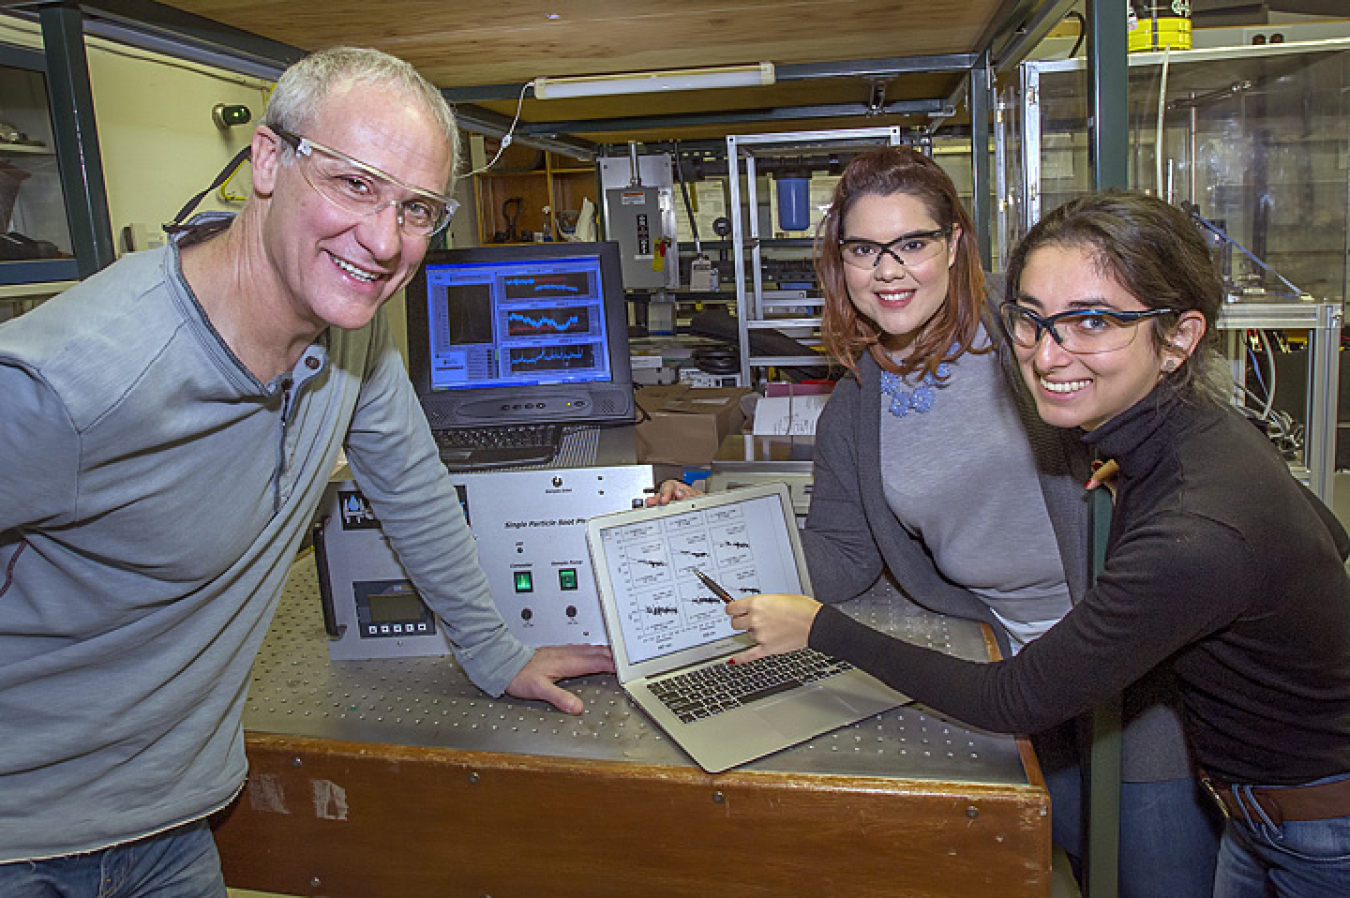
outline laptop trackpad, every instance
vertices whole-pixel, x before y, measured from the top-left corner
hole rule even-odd
[[[781,699],[762,702],[753,706],[754,712],[765,722],[784,735],[791,738],[803,738],[836,728],[858,717],[857,712],[836,695],[826,690],[817,688],[805,693],[794,693]]]

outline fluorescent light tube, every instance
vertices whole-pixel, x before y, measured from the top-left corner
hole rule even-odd
[[[642,93],[772,85],[775,81],[773,63],[765,62],[755,65],[677,70],[657,72],[558,78],[537,78],[532,83],[536,99],[560,99]]]

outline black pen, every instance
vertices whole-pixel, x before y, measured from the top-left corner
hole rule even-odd
[[[706,586],[719,598],[726,603],[734,602],[734,598],[721,586],[709,576],[699,569],[694,568],[694,573],[702,582]]]

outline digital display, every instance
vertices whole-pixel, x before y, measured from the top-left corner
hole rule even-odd
[[[448,265],[428,264],[425,269],[431,389],[448,390],[611,381],[611,374],[600,259],[592,254],[573,257],[538,259],[528,258]]]
[[[416,623],[422,618],[423,606],[420,598],[416,593],[372,593],[367,598],[371,623]]]
[[[618,242],[565,242],[430,250],[406,289],[408,367],[411,381],[433,430],[551,421],[582,424],[632,423],[635,407],[628,342],[628,305]]]

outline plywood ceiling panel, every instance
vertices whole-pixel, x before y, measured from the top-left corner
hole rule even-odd
[[[1002,5],[1001,0],[938,2],[934,0],[851,0],[847,3],[798,0],[684,0],[658,3],[641,0],[504,0],[493,3],[429,3],[424,0],[323,0],[171,0],[168,5],[307,50],[343,43],[378,47],[408,60],[441,88],[524,82],[534,78],[771,61],[779,65],[902,56],[928,56],[970,52]]]
[[[308,51],[341,43],[377,47],[407,60],[442,89],[521,85],[538,77],[559,77],[767,62],[780,66],[823,65],[860,60],[950,56],[981,50],[976,45],[1012,6],[1037,6],[1038,0],[685,0],[501,0],[488,4],[411,0],[168,0],[166,5]],[[746,112],[746,122],[768,120],[777,124],[756,124],[753,130],[924,124],[926,116],[860,116],[869,99],[942,101],[961,86],[962,73],[897,76],[886,81],[879,93],[865,77],[783,81],[773,87],[575,101],[537,101],[527,95],[521,121],[533,125],[560,124],[565,132],[583,139],[608,139],[621,132],[606,126],[604,120],[651,116],[675,117]],[[790,123],[778,111],[801,107],[848,105],[854,112],[834,121],[811,116]],[[639,128],[630,138],[644,140],[702,136],[710,128],[687,122],[659,132]],[[478,101],[487,110],[511,117],[516,107],[514,92],[499,92],[500,99]],[[575,129],[576,122],[595,123],[592,136]]]

